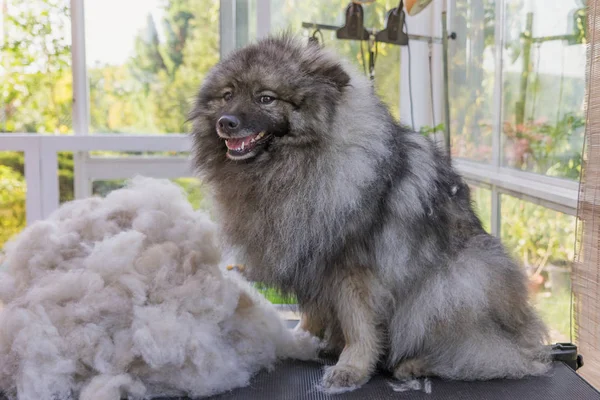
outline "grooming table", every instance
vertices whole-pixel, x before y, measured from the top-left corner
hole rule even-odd
[[[600,399],[600,393],[585,381],[574,371],[563,362],[555,362],[549,377],[528,378],[520,380],[499,380],[480,382],[452,382],[431,378],[431,394],[413,390],[396,393],[388,383],[399,383],[389,376],[381,375],[374,376],[365,386],[352,392],[329,396],[314,389],[323,374],[323,364],[314,362],[286,362],[277,366],[272,373],[262,372],[254,378],[249,387],[237,389],[225,394],[212,397],[215,400],[283,399],[287,400],[322,399],[353,399],[376,400],[392,399],[455,400],[559,400],[572,399],[577,400]]]
[[[582,359],[577,354],[577,348],[571,344],[555,344],[553,348],[553,364],[552,369],[547,376],[526,378],[519,380],[499,380],[468,382],[446,381],[431,377],[431,394],[416,390],[401,392],[395,392],[389,383],[397,385],[401,382],[394,380],[391,376],[380,373],[373,377],[366,385],[352,392],[334,395],[327,395],[315,389],[323,373],[324,366],[334,364],[334,361],[326,360],[319,362],[285,361],[278,364],[271,373],[264,371],[255,376],[248,387],[236,389],[224,394],[212,397],[211,400],[261,400],[265,399],[282,400],[358,399],[364,400],[405,399],[442,400],[563,400],[567,399],[580,400],[600,400],[600,393],[574,371],[582,364]],[[288,325],[293,328],[298,322],[290,320]],[[167,400],[187,400],[183,398],[176,399]]]
[[[480,382],[449,382],[434,378],[431,379],[431,395],[421,391],[394,392],[388,382],[397,383],[390,376],[376,375],[365,386],[352,392],[329,396],[316,390],[315,386],[319,381],[323,372],[323,363],[294,361],[280,363],[272,373],[265,372],[259,373],[252,381],[250,386],[212,397],[211,400],[304,400],[339,399],[374,400],[401,399],[408,400],[565,400],[591,400],[600,399],[600,393],[590,385],[565,363],[558,361],[554,363],[550,376],[544,377],[528,378],[520,380],[499,380]],[[163,398],[155,400],[192,400],[187,398]],[[5,400],[3,395],[0,399]]]

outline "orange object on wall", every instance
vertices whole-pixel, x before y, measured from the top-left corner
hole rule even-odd
[[[405,5],[406,3],[406,9],[408,14],[412,16],[416,15],[417,14],[427,7],[427,5],[433,0],[406,0]]]

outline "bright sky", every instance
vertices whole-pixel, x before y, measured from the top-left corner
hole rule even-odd
[[[145,26],[148,13],[152,13],[160,34],[162,30],[160,0],[85,0],[86,48],[87,63],[92,66],[97,62],[113,64],[123,64],[132,53],[134,48],[134,40],[139,31]]]

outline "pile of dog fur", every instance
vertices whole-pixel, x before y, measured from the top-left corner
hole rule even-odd
[[[287,329],[275,309],[242,278],[221,268],[221,254],[216,227],[205,213],[193,210],[179,187],[165,180],[135,178],[125,188],[114,191],[104,198],[92,198],[66,203],[46,220],[35,222],[5,246],[5,258],[0,278],[0,296],[3,306],[0,317],[0,389],[9,397],[23,400],[64,399],[100,400],[185,395],[192,397],[203,397],[247,385],[251,377],[263,368],[271,368],[279,358],[316,358],[318,344],[314,338]]]

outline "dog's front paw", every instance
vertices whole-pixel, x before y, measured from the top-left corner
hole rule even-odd
[[[326,368],[319,388],[325,392],[332,394],[346,392],[354,390],[360,387],[368,381],[370,377],[370,372],[350,365],[342,364],[338,364]]]

